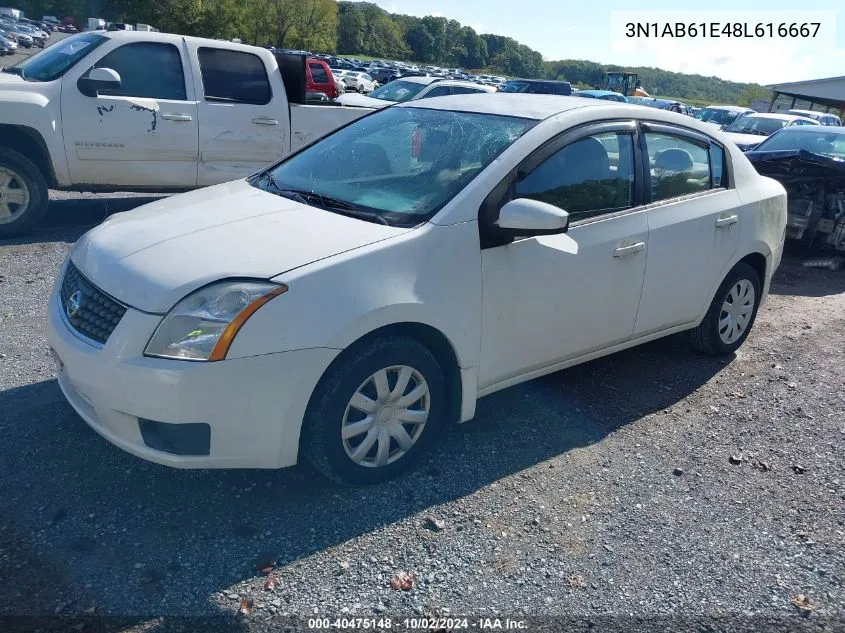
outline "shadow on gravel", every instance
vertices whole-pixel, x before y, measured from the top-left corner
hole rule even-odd
[[[90,229],[104,221],[109,215],[130,210],[142,205],[161,199],[164,194],[138,195],[105,194],[97,195],[92,194],[83,198],[61,199],[51,199],[45,216],[32,232],[26,235],[11,239],[0,239],[0,245],[29,244],[58,241],[73,242]]]
[[[785,256],[772,281],[771,294],[794,296],[819,297],[845,293],[845,268],[835,271],[822,268],[803,267],[803,261],[810,259],[826,259],[818,253],[804,253],[796,249],[792,249]]]
[[[340,488],[326,483],[305,467],[276,471],[189,471],[168,469],[141,461],[113,447],[87,427],[65,402],[54,380],[2,392],[5,421],[0,423],[0,445],[5,446],[0,468],[0,514],[3,518],[3,568],[15,571],[15,582],[0,582],[0,614],[53,614],[58,604],[67,612],[82,613],[93,606],[116,615],[173,613],[212,615],[219,612],[209,596],[255,574],[261,560],[283,565],[474,492],[497,480],[599,440],[619,427],[675,404],[719,372],[727,364],[691,353],[683,337],[672,337],[493,394],[480,401],[475,421],[453,429],[433,456],[408,475],[387,484],[361,489]],[[406,546],[424,547],[424,541]]]

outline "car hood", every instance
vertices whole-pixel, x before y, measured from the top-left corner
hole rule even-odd
[[[731,132],[724,132],[725,136],[731,141],[739,146],[757,145],[767,138],[766,136]]]
[[[4,72],[0,72],[0,84],[18,83],[22,83],[25,81],[18,75]]]
[[[410,229],[386,226],[344,216],[261,191],[244,181],[235,181],[168,198],[113,216],[84,235],[74,247],[70,257],[77,268],[94,284],[120,301],[145,312],[164,313],[190,292],[209,283],[225,278],[242,277],[268,279],[306,264],[402,234]]]
[[[355,93],[346,93],[338,97],[337,101],[344,105],[357,106],[361,106],[377,108],[385,107],[393,104],[396,102],[378,99]]]

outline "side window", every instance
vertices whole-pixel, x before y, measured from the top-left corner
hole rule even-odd
[[[711,150],[708,144],[697,142],[687,138],[660,133],[647,133],[645,135],[651,174],[651,201],[657,201],[677,197],[723,186],[724,159],[720,160],[718,168],[715,164],[711,180]]]
[[[117,90],[99,90],[101,96],[122,96],[185,101],[187,97],[181,57],[178,49],[169,43],[138,42],[123,45],[104,56],[94,67],[101,68],[109,68],[114,70],[121,76],[121,87]]]
[[[436,86],[420,98],[426,98],[442,96],[446,96],[451,94],[449,86]]]
[[[612,132],[585,137],[567,145],[544,161],[515,185],[515,197],[531,198],[558,206],[568,212],[573,221],[633,207],[634,171],[634,148],[632,134]]]
[[[311,73],[313,82],[317,84],[321,84],[330,83],[329,77],[324,68],[321,64],[311,63],[309,66]]]
[[[211,48],[199,48],[198,53],[206,101],[219,101],[263,105],[269,103],[272,98],[272,92],[263,62],[259,57],[251,53]]]
[[[466,86],[453,86],[452,90],[452,94],[476,94],[486,92],[483,90]]]

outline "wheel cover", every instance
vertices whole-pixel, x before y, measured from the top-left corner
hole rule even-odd
[[[737,341],[747,329],[753,314],[755,302],[755,289],[751,281],[747,279],[740,279],[730,288],[725,298],[721,309],[718,327],[721,341],[726,345],[730,345]]]
[[[30,196],[29,190],[23,178],[10,168],[5,166],[0,166],[0,224],[5,224],[10,223],[18,219],[26,210],[29,204]]]
[[[383,467],[402,458],[420,438],[428,420],[431,403],[431,399],[428,385],[421,373],[409,366],[397,365],[381,369],[370,376],[355,391],[346,408],[341,429],[341,434],[344,450],[352,461],[361,466],[375,468]]]

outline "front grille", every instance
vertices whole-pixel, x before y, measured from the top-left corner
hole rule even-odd
[[[125,313],[126,309],[123,305],[101,291],[84,277],[73,264],[69,262],[61,287],[61,307],[69,324],[80,334],[100,344],[104,344]]]

